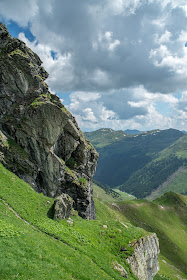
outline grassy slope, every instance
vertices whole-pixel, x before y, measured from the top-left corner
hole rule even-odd
[[[187,135],[184,136],[159,153],[157,155],[152,161],[139,170],[133,174],[131,176],[124,184],[120,186],[120,189],[132,194],[140,198],[150,195],[152,191],[154,191],[170,178],[169,177],[173,174],[182,166],[187,166]],[[158,197],[164,193],[171,190],[184,193],[187,191],[187,187],[184,183],[186,172],[178,173],[177,180],[172,184],[164,184],[157,192],[156,196],[153,195],[153,198]]]
[[[181,168],[174,174],[163,184],[157,189],[151,193],[152,194],[145,199],[152,200],[153,200],[161,196],[165,193],[171,191],[178,193],[187,194],[187,182],[186,184],[187,178],[187,168],[183,167],[184,168]]]
[[[167,193],[162,197],[153,202],[149,202],[144,200],[140,201],[140,200],[120,203],[120,208],[122,212],[134,225],[139,226],[149,231],[156,232],[159,238],[160,244],[161,253],[160,258],[160,264],[161,272],[159,273],[169,276],[172,280],[178,279],[178,276],[185,280],[187,264],[187,254],[186,231],[187,230],[186,223],[187,212],[185,203],[183,201],[185,197],[178,195],[174,193]]]
[[[149,202],[145,200],[135,200],[119,202],[119,199],[114,201],[114,198],[110,195],[102,192],[105,192],[94,185],[94,194],[101,201],[107,204],[111,207],[120,210],[119,215],[123,215],[131,222],[135,225],[141,227],[150,232],[156,232],[159,238],[161,253],[159,258],[160,270],[157,276],[155,276],[154,280],[169,279],[175,280],[178,279],[186,279],[186,271],[185,273],[187,255],[186,232],[186,224],[187,212],[186,208],[187,200],[187,196],[178,195],[173,193],[169,193],[153,202]]]
[[[117,201],[123,201],[135,199],[135,197],[129,194],[116,189],[112,190],[113,189],[108,189],[106,188],[104,189],[95,184],[94,185],[94,197],[99,200],[105,203],[109,202],[112,203],[116,202]]]
[[[72,218],[74,222],[73,227],[65,221],[53,221],[50,217],[50,210],[53,200],[35,192],[30,186],[8,171],[0,164],[0,198],[10,205],[23,219],[30,223],[27,224],[15,215],[1,199],[0,202],[0,246],[1,250],[0,267],[0,279],[3,280],[17,279],[22,280],[34,279],[40,280],[51,279],[77,279],[81,280],[96,279],[119,279],[120,275],[119,272],[113,269],[113,262],[116,261],[124,266],[127,270],[129,275],[128,279],[136,279],[129,270],[128,266],[125,262],[125,258],[133,252],[131,248],[125,253],[120,253],[121,246],[127,247],[130,240],[136,239],[146,234],[144,230],[135,227],[128,223],[128,228],[124,227],[120,222],[127,223],[126,218],[115,211],[110,209],[98,199],[95,198],[97,219],[96,221],[90,221],[84,220],[75,215]],[[107,229],[103,228],[104,224],[108,226]],[[34,225],[35,229],[30,225]]]

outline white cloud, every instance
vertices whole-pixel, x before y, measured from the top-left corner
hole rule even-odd
[[[170,39],[172,35],[171,32],[170,32],[166,30],[160,37],[161,38],[158,38],[158,34],[155,35],[155,42],[159,44],[167,43],[170,42]]]
[[[6,19],[5,20],[9,21],[10,19],[15,21],[16,22],[20,25],[25,27],[27,26],[29,21],[33,21],[31,20],[37,15],[38,11],[38,3],[37,5],[38,0],[26,0],[28,1],[22,0],[17,1],[7,0],[1,0],[0,3],[0,13],[2,17]]]
[[[47,82],[52,91],[57,91],[57,92],[61,91],[62,78],[63,76],[63,85],[64,89],[68,88],[69,90],[69,84],[74,82],[74,76],[73,69],[71,63],[71,54],[69,53],[63,55],[58,51],[55,52],[55,57],[54,59],[51,52],[56,50],[55,49],[51,49],[48,45],[38,43],[36,40],[32,42],[31,42],[25,37],[24,33],[20,33],[19,35],[19,39],[20,39],[26,43],[28,47],[29,47],[40,56],[41,60],[43,61],[43,65],[49,74],[50,73],[49,77],[47,80]]]
[[[176,128],[185,129],[185,120],[187,120],[187,112],[185,111],[187,106],[187,94],[185,91],[180,100],[171,94],[165,95],[158,93],[150,93],[142,86],[136,87],[138,88],[125,89],[114,94],[118,98],[113,98],[113,92],[109,93],[77,92],[72,93],[70,97],[71,98],[71,102],[68,108],[75,116],[83,130],[97,129],[101,127],[111,127],[114,129],[125,129],[130,127],[134,129],[149,130],[156,128],[165,129],[171,127]],[[164,114],[158,111],[160,104],[164,104],[169,111]]]
[[[54,67],[49,68],[50,77],[49,80],[51,88],[60,91],[75,91],[80,90],[91,91],[95,90],[102,91],[109,91],[113,89],[117,90],[128,87],[137,86],[141,84],[149,91],[166,93],[183,91],[186,85],[185,65],[182,61],[180,54],[183,50],[184,42],[179,42],[179,35],[186,32],[187,20],[185,9],[186,3],[181,0],[179,6],[178,1],[169,1],[123,0],[109,1],[111,0],[82,1],[32,0],[25,1],[21,0],[16,1],[17,8],[16,17],[14,12],[15,8],[14,3],[9,0],[6,1],[2,0],[3,8],[0,12],[5,18],[14,20],[23,25],[30,24],[31,31],[39,42],[39,47],[43,46],[57,52],[58,56],[57,63],[53,63]],[[157,51],[157,57],[161,47],[158,44],[166,47],[171,56],[165,57],[163,61],[157,63],[153,60],[149,60],[149,55],[151,50]],[[172,73],[169,68],[172,63],[179,65],[172,68]],[[39,55],[44,51],[35,47]],[[180,61],[176,61],[174,53],[179,57]],[[58,68],[58,73],[54,70]],[[167,82],[172,79],[172,83]]]
[[[95,128],[101,126],[113,127],[117,129],[130,127],[135,128],[143,128],[174,126],[182,127],[185,118],[187,77],[187,49],[184,45],[187,41],[187,10],[186,0],[94,0],[79,1],[69,0],[30,0],[26,1],[20,0],[13,1],[9,0],[0,0],[1,6],[0,17],[7,21],[12,20],[25,27],[29,24],[31,31],[36,38],[35,42],[30,42],[22,32],[19,37],[40,56],[46,69],[49,73],[48,83],[53,92],[72,92],[69,108],[76,116],[82,126]],[[161,113],[156,105],[160,102],[165,105],[168,110],[168,114]],[[174,95],[179,92],[184,93],[179,101]]]
[[[175,73],[179,75],[183,75],[184,78],[187,78],[187,49],[184,45],[183,50],[183,55],[181,56],[179,56],[175,53],[171,53],[168,49],[166,45],[162,45],[158,48],[150,51],[150,58],[152,58],[154,62],[155,66],[160,67],[167,67]]]

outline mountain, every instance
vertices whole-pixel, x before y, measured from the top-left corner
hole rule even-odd
[[[136,172],[132,174],[128,180],[124,184],[120,186],[120,190],[122,190],[132,194],[139,198],[142,198],[150,195],[149,199],[157,197],[168,191],[172,190],[177,192],[186,193],[187,191],[186,181],[187,159],[187,135],[185,135],[165,149],[158,153],[156,157],[152,161]],[[175,178],[179,182],[173,183]],[[154,193],[151,195],[152,191]]]
[[[118,280],[122,276],[131,280],[139,279],[132,272],[133,268],[130,268],[137,258],[136,266],[141,268],[141,280],[152,280],[158,269],[158,240],[155,234],[148,233],[144,230],[131,225],[124,216],[114,209],[110,208],[97,198],[95,193],[95,200],[97,220],[85,220],[78,216],[76,211],[72,211],[70,219],[56,220],[51,219],[52,207],[54,199],[43,195],[33,191],[32,187],[9,171],[0,163],[0,245],[2,254],[0,260],[0,280],[8,280],[15,278],[22,280],[28,279],[49,280],[61,279],[66,280],[74,279],[101,280]],[[133,255],[135,259],[133,262],[129,258]]]
[[[67,280],[74,279],[118,280],[122,277],[131,280],[154,280],[173,279],[173,270],[177,267],[176,278],[184,276],[185,254],[183,260],[182,254],[185,249],[185,245],[181,249],[184,233],[179,230],[184,228],[186,206],[183,196],[171,194],[150,204],[152,208],[143,206],[149,203],[135,200],[133,196],[113,190],[108,191],[105,186],[101,189],[95,185],[93,195],[92,179],[97,163],[98,154],[90,142],[85,137],[70,112],[66,109],[57,96],[50,93],[45,81],[48,75],[41,65],[41,59],[34,53],[21,41],[11,37],[4,25],[0,23],[0,246],[2,254],[0,260],[0,280],[17,279],[21,280],[30,279],[45,280],[63,279]],[[141,151],[148,150],[150,158],[158,151],[162,150],[165,144],[159,140],[153,141],[152,137],[163,132],[155,131],[140,135],[155,144],[147,149],[147,145],[139,139],[139,135],[131,136],[124,136],[117,142],[138,138],[139,147]],[[160,250],[157,234],[167,242],[162,242],[161,251],[164,257],[164,267],[157,276],[159,265],[158,259]],[[162,136],[170,142],[176,137],[180,138],[176,131],[169,131]],[[124,209],[128,204],[134,209],[132,223],[129,222],[130,218]],[[103,146],[104,149],[116,144],[115,136]],[[133,225],[138,215],[137,208],[141,209],[139,219],[141,228]],[[157,213],[161,216],[161,212],[155,211],[153,216],[151,208],[164,210],[164,214],[157,220]],[[150,216],[157,224],[161,220],[162,226],[155,227],[149,222]],[[183,159],[184,153],[176,149],[177,156]],[[166,237],[166,232],[168,228],[171,233],[169,243]],[[176,226],[177,233],[173,238],[174,232],[172,232],[174,222]],[[105,142],[109,136],[103,138]],[[169,226],[166,222],[168,218]]]
[[[91,141],[94,146],[98,148],[102,148],[111,144],[122,139],[128,135],[121,130],[117,131],[116,131],[109,128],[101,128],[101,129],[91,132],[86,132],[84,133],[86,138]]]
[[[149,232],[156,232],[159,238],[160,248],[159,262],[160,270],[158,275],[153,279],[155,280],[168,279],[166,280],[186,279],[186,272],[187,248],[186,239],[187,209],[186,205],[187,201],[187,197],[182,195],[176,194],[172,192],[168,192],[158,199],[151,202],[144,200],[123,199],[120,195],[117,198],[113,193],[107,194],[105,190],[99,188],[98,186],[94,185],[94,191],[95,197],[113,209],[116,209],[119,213],[124,215],[134,225],[144,229]]]
[[[0,246],[3,253],[0,260],[0,280],[9,280],[13,275],[18,275],[20,280],[28,279],[47,280],[63,279],[67,280],[74,279],[96,279],[101,280],[120,279],[124,272],[130,280],[136,279],[149,280],[154,278],[147,278],[142,273],[142,277],[135,277],[127,261],[133,255],[134,262],[137,258],[143,266],[141,273],[145,271],[146,264],[157,266],[156,260],[158,251],[155,247],[155,235],[151,232],[156,232],[159,237],[161,253],[159,257],[160,270],[153,280],[166,280],[185,279],[186,246],[185,239],[185,233],[186,197],[170,193],[153,202],[135,200],[127,201],[121,196],[115,198],[113,194],[109,194],[94,184],[94,197],[96,209],[96,221],[85,220],[78,216],[76,211],[72,211],[69,219],[54,221],[51,217],[52,207],[54,199],[35,192],[32,187],[19,178],[0,164]],[[129,221],[138,226],[133,226]],[[150,266],[149,272],[153,272]],[[147,264],[143,262],[147,259]]]
[[[143,133],[143,131],[135,130],[127,129],[126,131],[125,129],[125,133],[130,134],[134,134],[132,135],[137,134]]]
[[[58,196],[64,193],[71,197],[75,208],[82,217],[90,219],[95,219],[95,208],[92,193],[92,178],[96,168],[98,155],[90,142],[86,140],[75,119],[71,114],[64,106],[56,95],[50,93],[47,85],[45,81],[48,76],[48,74],[42,66],[42,62],[39,57],[20,40],[11,36],[8,32],[6,26],[0,23],[0,154],[0,158],[5,166],[27,182],[37,191],[49,196],[54,197]]]
[[[125,183],[130,177],[134,173],[141,169],[153,160],[157,154],[159,152],[166,148],[175,142],[185,134],[177,130],[173,129],[169,129],[165,130],[157,130],[151,131],[137,135],[132,135],[126,136],[116,141],[114,136],[112,139],[112,135],[115,135],[115,132],[107,130],[107,136],[103,137],[103,132],[99,130],[95,132],[89,132],[89,139],[93,144],[99,153],[99,158],[98,165],[94,179],[99,182],[110,187],[116,187]],[[97,134],[97,140],[96,142],[95,134]],[[88,134],[85,136],[88,137]]]
[[[166,279],[186,279],[187,271],[187,242],[186,244],[187,206],[186,208],[187,197],[182,195],[176,194],[172,192],[164,194],[161,198],[157,199],[152,202],[149,202],[145,200],[140,201],[140,200],[121,202],[116,204],[120,212],[132,223],[136,226],[143,228],[150,232],[156,232],[159,238],[160,246],[160,254],[159,261],[161,273],[166,275],[170,278],[163,278]],[[163,279],[158,277],[159,278],[155,277],[155,279]]]

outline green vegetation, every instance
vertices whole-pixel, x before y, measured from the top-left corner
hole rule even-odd
[[[25,58],[29,58],[29,55],[26,53],[25,53],[21,50],[17,48],[18,49],[16,49],[13,51],[9,53],[8,52],[8,56],[20,55],[21,56]]]
[[[40,280],[47,279],[79,279],[83,280],[96,279],[106,279],[110,280],[119,279],[120,273],[113,269],[113,263],[116,261],[124,266],[128,273],[128,279],[136,279],[131,272],[124,259],[133,252],[131,248],[125,252],[120,252],[121,246],[128,246],[129,242],[142,236],[145,235],[145,231],[139,228],[132,226],[124,217],[114,210],[110,209],[96,198],[96,208],[97,220],[93,221],[84,220],[78,216],[70,216],[73,220],[73,225],[71,225],[65,220],[57,222],[51,219],[51,211],[53,199],[46,197],[42,194],[37,193],[27,184],[12,173],[7,170],[0,164],[0,199],[0,214],[1,227],[0,236],[0,245],[2,253],[0,261],[0,279],[3,280],[17,279],[21,280],[34,279]],[[122,223],[126,223],[128,227],[127,229]],[[9,207],[13,208],[15,212],[12,212]],[[107,229],[102,226],[107,224]]]
[[[129,200],[124,198],[121,202],[120,198],[115,198],[112,194],[108,194],[102,189],[95,185],[94,186],[94,194],[96,198],[112,208],[118,209],[117,215],[124,215],[126,219],[136,226],[141,227],[150,232],[156,232],[159,239],[161,252],[159,258],[160,271],[157,276],[155,276],[154,280],[168,280],[185,279],[186,273],[187,246],[186,241],[186,219],[187,211],[186,209],[187,197],[182,195],[178,195],[174,193],[168,193],[153,202],[149,202],[145,200]]]
[[[67,166],[74,169],[75,168],[76,168],[78,164],[77,164],[76,160],[72,157],[70,157],[66,162]]]
[[[76,180],[77,180],[77,176],[75,172],[76,171],[74,171],[67,166],[65,168],[65,173],[69,174],[71,176]]]
[[[187,230],[186,223],[186,218],[187,212],[185,200],[186,200],[184,196],[173,193],[166,193],[164,196],[152,202],[149,202],[144,200],[140,201],[140,200],[125,202],[118,203],[121,212],[135,225],[143,228],[148,231],[155,232],[159,238],[160,246],[161,253],[159,258],[160,262],[160,273],[167,276],[174,280],[180,277],[185,278],[187,263],[186,264],[187,256],[186,231]],[[164,278],[158,278],[158,277],[154,279],[166,279]]]
[[[105,203],[110,203],[118,201],[124,201],[135,199],[135,197],[119,190],[115,189],[114,190],[106,188],[103,189],[103,188],[95,184],[93,185],[94,193],[95,197],[99,200]]]
[[[185,179],[184,173],[178,173],[178,188],[174,181],[173,185],[168,184],[170,181],[169,177],[175,173],[178,169],[182,167],[187,166],[187,157],[185,157],[187,148],[187,135],[185,135],[177,141],[159,153],[155,157],[151,162],[146,165],[141,169],[131,175],[131,176],[124,184],[120,186],[120,189],[127,192],[132,194],[139,198],[142,198],[151,194],[151,192],[156,190],[156,195],[153,194],[153,198],[157,197],[169,190],[173,190],[177,192],[181,192],[185,193],[187,190],[187,186],[182,183]],[[156,189],[164,183],[166,182],[162,187],[157,190]]]
[[[72,116],[70,112],[65,108],[67,107],[62,107],[62,109],[61,110],[69,116],[71,117]]]
[[[0,147],[4,149],[6,149],[13,154],[15,154],[21,159],[25,159],[29,156],[28,155],[24,149],[17,143],[12,139],[10,138],[8,138],[0,132]]]
[[[12,173],[8,171],[0,164],[0,197],[4,201],[0,200],[0,244],[2,252],[0,263],[0,280],[9,280],[13,278],[21,280],[34,279],[42,280],[45,279],[86,279],[119,279],[120,275],[112,266],[115,261],[123,265],[128,272],[128,279],[136,279],[130,271],[129,266],[125,263],[125,258],[132,253],[132,248],[128,246],[129,242],[147,234],[141,227],[150,232],[156,232],[160,240],[160,245],[161,253],[159,258],[160,264],[160,271],[154,280],[172,280],[185,277],[186,254],[187,250],[185,240],[186,222],[185,218],[186,212],[186,197],[172,193],[167,194],[153,202],[135,200],[127,201],[118,193],[119,197],[114,196],[115,191],[108,194],[102,189],[94,184],[94,192],[97,220],[93,221],[84,220],[76,215],[71,217],[73,221],[73,225],[71,225],[65,220],[57,222],[51,219],[51,213],[52,205],[54,200],[36,192],[27,184]],[[127,247],[128,251],[120,252],[121,247]],[[10,209],[6,203],[7,203],[13,208],[15,212]],[[128,222],[130,221],[139,228],[133,226]]]
[[[24,149],[17,143],[12,139],[10,138],[7,140],[8,148],[11,152],[16,154],[17,155],[22,159],[24,159],[28,158],[28,155]]]
[[[135,135],[124,136],[118,139],[119,140],[115,139],[118,132],[107,129],[102,129],[94,132],[86,133],[86,135],[99,152],[99,158],[98,165],[94,179],[102,184],[107,185],[111,188],[115,188],[126,183],[128,179],[139,170],[143,168],[157,157],[159,152],[160,152],[169,146],[173,144],[180,138],[185,134],[177,130],[171,129],[160,131],[152,131]],[[136,196],[135,192],[129,192]],[[124,132],[121,132],[121,135],[124,135]],[[125,188],[121,190],[127,191]],[[164,158],[163,163],[164,165]]]
[[[152,192],[150,196],[146,197],[146,199],[151,200],[155,199],[161,196],[165,193],[171,191],[172,191],[176,193],[180,193],[186,195],[187,195],[187,186],[186,182],[187,178],[187,168],[185,167],[181,167],[178,171],[171,176],[166,182],[154,191]]]
[[[88,186],[88,181],[84,178],[81,177],[79,178],[78,179],[82,187],[84,187],[84,188]]]

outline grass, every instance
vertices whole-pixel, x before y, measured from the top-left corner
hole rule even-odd
[[[85,133],[85,135],[92,143],[98,151],[100,155],[96,172],[94,179],[98,182],[107,186],[107,185],[111,188],[119,188],[124,191],[134,195],[139,198],[146,197],[151,193],[153,189],[158,187],[162,183],[185,162],[185,156],[181,157],[177,153],[185,154],[187,139],[182,132],[172,129],[160,131],[159,130],[146,132],[136,135],[127,135],[122,131],[112,131],[114,130],[104,128],[94,131]],[[158,162],[153,162],[153,160],[158,157]],[[177,160],[170,157],[168,158],[169,155],[177,158]],[[159,170],[153,170],[153,167],[157,169],[157,165]],[[171,162],[165,162],[171,158]],[[177,141],[180,137],[182,141]],[[152,162],[152,166],[147,165]],[[145,176],[146,182],[143,180]],[[141,187],[140,189],[139,183],[141,183]],[[138,170],[141,173],[137,174]]]
[[[166,182],[157,189],[156,190],[152,192],[150,196],[146,197],[146,199],[151,200],[155,199],[163,195],[164,195],[164,193],[171,191],[178,193],[185,194],[186,196],[187,192],[187,186],[186,182],[187,174],[187,168],[183,167],[181,167],[178,171],[171,176]]]
[[[93,184],[94,194],[95,198],[103,202],[104,203],[115,203],[117,201],[130,200],[135,199],[135,197],[119,190],[117,189],[113,189],[113,190],[105,188],[105,189],[102,188],[95,184]]]
[[[127,256],[132,255],[132,248],[127,246],[130,242],[148,234],[141,227],[150,232],[156,232],[160,240],[161,253],[159,258],[160,266],[160,273],[153,279],[158,280],[172,280],[180,278],[185,279],[185,268],[187,256],[187,252],[185,235],[186,227],[185,219],[186,209],[186,196],[169,193],[153,202],[135,200],[125,201],[125,197],[114,197],[108,194],[102,189],[94,184],[94,192],[97,220],[93,221],[84,220],[76,215],[71,217],[74,225],[70,225],[66,220],[60,221],[55,221],[51,219],[51,209],[54,199],[46,197],[42,194],[37,193],[27,184],[12,173],[7,170],[0,163],[0,198],[10,205],[28,224],[15,215],[1,199],[0,202],[0,243],[1,249],[0,270],[0,280],[7,280],[14,279],[25,280],[32,279],[36,280],[71,279],[87,280],[92,279],[120,279],[120,273],[113,269],[113,263],[116,261],[122,265],[128,272],[128,279],[136,279],[133,275],[125,260]],[[120,252],[121,247],[127,247],[128,251]],[[139,227],[134,227],[129,221]]]
[[[187,230],[186,223],[186,213],[187,215],[186,207],[183,196],[172,193],[167,193],[162,197],[152,202],[149,202],[145,200],[140,201],[140,200],[125,202],[118,204],[122,212],[135,226],[139,226],[145,229],[152,232],[156,232],[159,238],[161,252],[160,259],[160,273],[167,276],[174,280],[178,277],[182,277],[184,279],[186,275],[186,271],[187,263],[186,264],[187,256],[186,231]],[[164,260],[165,262],[161,261]]]
[[[96,209],[97,221],[92,221],[84,220],[78,216],[72,216],[73,222],[72,227],[66,220],[60,221],[55,221],[51,219],[51,208],[54,200],[36,192],[27,184],[12,173],[7,170],[0,163],[0,198],[10,205],[28,224],[15,215],[1,200],[0,203],[0,223],[1,227],[0,236],[1,257],[0,262],[0,279],[3,280],[17,279],[22,280],[35,279],[39,280],[50,279],[77,279],[81,280],[96,279],[119,279],[120,273],[113,269],[113,263],[116,261],[125,267],[128,272],[128,279],[136,279],[131,272],[125,258],[133,252],[129,246],[129,251],[120,253],[121,246],[128,246],[129,242],[146,234],[144,230],[133,226],[128,222],[128,229],[120,222],[127,223],[127,219],[117,212],[109,208],[96,198]],[[107,229],[102,226],[107,224]]]

